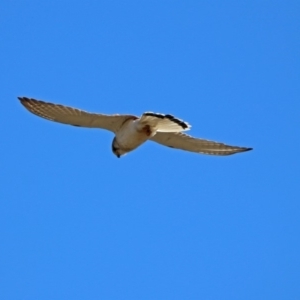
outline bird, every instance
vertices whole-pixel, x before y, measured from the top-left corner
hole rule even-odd
[[[146,112],[139,117],[134,115],[120,114],[109,115],[96,113],[91,113],[75,108],[25,97],[18,97],[22,105],[30,112],[42,118],[59,123],[67,124],[79,127],[96,128],[104,129],[113,132],[115,135],[112,141],[111,147],[113,154],[119,158],[124,155],[134,150],[149,140],[168,147],[203,154],[224,156],[247,151],[252,150],[252,148],[226,145],[227,144],[207,140],[194,137],[183,133],[191,128],[190,124],[169,114]]]

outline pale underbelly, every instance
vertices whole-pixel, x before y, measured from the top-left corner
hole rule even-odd
[[[145,127],[140,130],[137,130],[136,125],[135,127],[133,123],[129,124],[128,124],[127,128],[125,128],[116,135],[116,139],[120,148],[125,151],[127,152],[131,151],[135,149],[148,140],[153,134],[149,128],[145,126]]]
[[[127,152],[131,151],[135,149],[142,144],[147,141],[149,137],[144,134],[138,133],[131,135],[125,135],[120,137],[116,136],[116,138],[120,148],[123,150]]]

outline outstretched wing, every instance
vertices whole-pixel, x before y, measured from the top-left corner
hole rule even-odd
[[[129,119],[137,119],[137,117],[130,115],[108,115],[92,113],[87,112],[74,108],[57,104],[50,103],[38,100],[28,98],[24,97],[18,97],[23,106],[32,113],[40,117],[53,121],[57,122],[81,127],[98,128],[109,130],[114,132],[118,131],[125,121]]]
[[[151,138],[151,140],[163,145],[170,147],[193,152],[206,154],[213,155],[229,155],[241,152],[252,150],[252,148],[241,147],[235,146],[231,146],[221,143],[195,138],[191,136],[181,133],[171,133],[157,132],[156,135]]]

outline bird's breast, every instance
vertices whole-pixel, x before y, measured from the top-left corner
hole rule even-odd
[[[133,120],[129,120],[124,123],[124,124],[120,130],[116,133],[116,139],[120,148],[129,151],[133,150],[139,146],[150,138],[152,134],[150,126],[148,129],[147,125],[142,128],[141,129],[137,121]]]

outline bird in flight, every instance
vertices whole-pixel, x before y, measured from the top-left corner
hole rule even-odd
[[[252,148],[233,146],[197,138],[188,135],[182,132],[188,130],[192,127],[187,123],[169,114],[162,114],[150,112],[145,112],[139,117],[132,115],[108,115],[88,112],[63,105],[50,103],[25,97],[17,97],[23,106],[32,113],[38,116],[52,121],[75,126],[93,128],[99,128],[111,131],[115,134],[112,144],[112,152],[119,158],[123,155],[135,149],[144,143],[149,140],[153,141],[165,146],[192,152],[213,155],[229,155],[241,152],[252,150]]]

